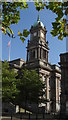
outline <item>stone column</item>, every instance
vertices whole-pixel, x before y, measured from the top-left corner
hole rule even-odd
[[[38,49],[38,57],[40,60],[40,46]]]
[[[49,52],[47,50],[47,63],[49,60]]]
[[[42,49],[40,47],[40,60],[41,58],[41,51]]]
[[[47,90],[46,91],[47,93],[46,97],[48,102],[47,103],[47,112],[51,111],[50,110],[50,102],[49,104],[50,97],[49,93],[50,89],[49,82],[49,76],[47,74],[46,79],[46,86]]]
[[[58,81],[59,83],[57,76],[56,79],[56,106],[55,111],[58,112],[59,110],[58,111],[59,103],[59,90]]]
[[[35,49],[35,58],[37,58],[37,49]]]
[[[48,54],[46,50],[46,61],[48,62],[47,56],[48,58],[47,54]]]
[[[43,59],[43,49],[41,47],[41,59]]]

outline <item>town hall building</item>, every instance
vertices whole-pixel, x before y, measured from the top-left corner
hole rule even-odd
[[[44,88],[45,93],[43,97],[47,102],[46,103],[42,103],[41,102],[40,107],[44,106],[46,112],[59,112],[60,110],[60,102],[61,86],[61,70],[59,66],[55,65],[51,65],[49,62],[49,45],[47,40],[46,39],[46,35],[47,31],[46,28],[40,20],[39,16],[38,15],[37,22],[33,24],[35,25],[33,25],[31,26],[30,33],[30,40],[28,40],[27,49],[27,60],[25,61],[21,59],[17,59],[9,62],[14,66],[14,68],[17,70],[19,70],[19,68],[23,68],[32,69],[36,70],[39,75],[42,79],[45,84],[45,90]]]

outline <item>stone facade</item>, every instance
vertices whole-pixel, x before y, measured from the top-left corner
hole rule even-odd
[[[36,69],[39,75],[42,79],[45,84],[45,92],[44,99],[48,100],[47,101],[46,104],[42,104],[44,107],[45,105],[45,110],[48,112],[58,112],[60,108],[60,95],[61,87],[60,89],[61,75],[61,71],[59,67],[58,66],[49,64],[49,60],[48,62],[49,56],[49,50],[48,41],[46,41],[46,35],[47,31],[46,28],[40,20],[39,17],[37,21],[32,27],[31,25],[30,34],[31,32],[30,37],[30,42],[28,39],[27,52],[27,59],[26,64],[25,66],[30,69]]]
[[[60,63],[59,63],[61,67],[61,92],[62,90],[61,95],[61,113],[63,114],[64,113],[68,115],[68,53],[63,53],[65,54],[60,54]]]
[[[18,72],[21,68],[25,62],[23,59],[19,58],[14,60],[13,60],[9,62],[10,64],[10,68],[12,68],[12,66],[15,70],[15,72]]]
[[[44,106],[45,107],[45,111],[48,112],[59,112],[60,108],[60,96],[61,90],[60,86],[61,78],[61,69],[56,65],[51,65],[49,62],[49,50],[48,41],[46,41],[46,35],[47,31],[46,28],[40,20],[38,16],[38,19],[36,23],[32,26],[31,25],[30,34],[30,40],[28,40],[27,49],[27,58],[26,62],[23,62],[23,60],[21,65],[23,65],[21,66],[29,69],[35,69],[38,73],[40,77],[41,79],[42,77],[42,79],[45,84],[45,93],[43,97],[44,97],[44,98],[47,102],[43,104],[42,102],[40,106]],[[20,64],[18,64],[17,65],[21,67]],[[11,63],[16,64],[16,63],[11,62]],[[20,59],[19,61],[21,61]],[[18,63],[18,61],[16,62]]]

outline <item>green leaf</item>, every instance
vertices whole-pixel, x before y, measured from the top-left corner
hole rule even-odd
[[[57,35],[57,31],[55,30],[51,30],[51,32],[49,32],[53,35],[51,36],[56,36]]]
[[[23,0],[24,8],[26,8],[27,4],[25,1],[26,0]]]
[[[35,2],[36,10],[40,11],[40,10],[44,9],[44,7],[43,2]]]
[[[55,18],[57,22],[61,19],[60,18],[59,16],[56,18]]]
[[[24,42],[25,40],[25,38],[24,37],[20,37],[21,41]]]
[[[10,33],[7,32],[7,33],[10,38]]]
[[[65,38],[67,34],[66,33],[65,31],[63,34]]]
[[[26,30],[28,29],[24,29],[23,32],[23,36],[25,37],[29,37],[27,36],[31,33],[30,32]]]
[[[58,39],[63,40],[63,34],[61,33],[58,37]]]
[[[58,26],[59,25],[61,24],[58,22],[52,22],[52,24],[54,28]]]
[[[67,15],[68,13],[68,8],[66,8],[65,11],[65,15]]]
[[[22,34],[19,30],[18,32],[18,35],[21,36],[22,36]]]
[[[7,30],[11,33],[9,34],[13,34],[13,31],[8,27]]]

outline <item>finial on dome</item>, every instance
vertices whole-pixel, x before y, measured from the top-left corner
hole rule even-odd
[[[37,21],[40,21],[40,18],[38,13],[38,16]]]

